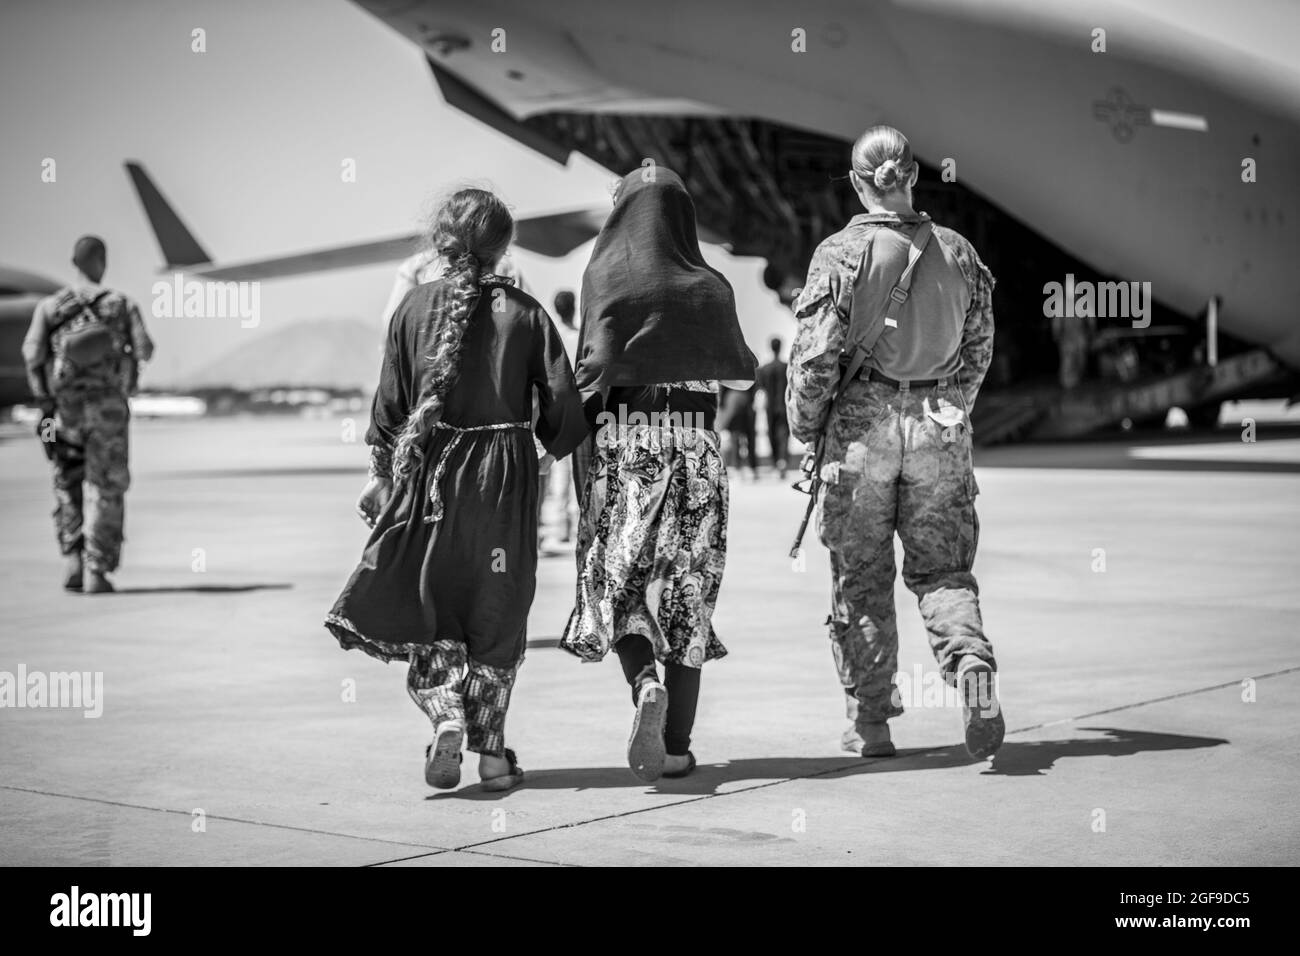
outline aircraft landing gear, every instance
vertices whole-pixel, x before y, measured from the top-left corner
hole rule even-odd
[[[1217,427],[1220,418],[1222,403],[1214,401],[1185,410],[1190,428],[1200,430],[1211,430]]]

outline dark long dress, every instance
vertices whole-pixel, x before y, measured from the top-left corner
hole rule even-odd
[[[537,394],[536,436],[552,455],[563,458],[585,437],[587,428],[564,345],[545,310],[531,296],[506,284],[487,283],[464,335],[457,381],[447,393],[440,425],[425,439],[423,457],[380,514],[359,563],[325,623],[344,648],[356,647],[384,660],[407,659],[411,652],[445,639],[466,643],[469,659],[494,667],[512,668],[523,656],[527,616],[536,590],[538,461],[529,423]],[[416,287],[402,302],[392,320],[366,441],[373,446],[391,449],[430,372],[428,360],[441,324],[430,317],[447,291],[441,280]],[[445,509],[440,521],[429,523],[431,482],[436,482]]]

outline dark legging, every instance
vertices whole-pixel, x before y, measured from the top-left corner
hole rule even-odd
[[[768,436],[771,447],[773,466],[780,467],[788,461],[788,426],[786,416],[782,414],[773,414],[769,412],[767,416]]]
[[[755,418],[751,415],[746,422],[733,424],[728,430],[732,440],[732,450],[735,460],[735,467],[741,467],[742,463],[747,465],[752,473],[757,473],[759,462],[757,448]],[[742,438],[745,445],[743,455],[740,446]]]
[[[701,669],[674,663],[665,663],[665,682],[668,693],[668,709],[665,730],[665,747],[668,754],[682,757],[688,753],[695,719],[701,678]],[[632,692],[633,704],[637,704],[640,688],[645,681],[658,681],[658,672],[652,646],[644,636],[633,634],[625,636],[615,644],[615,649]]]

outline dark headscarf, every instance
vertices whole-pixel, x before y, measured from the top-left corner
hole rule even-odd
[[[662,166],[637,169],[622,179],[613,210],[600,233],[582,283],[582,321],[576,375],[578,387],[585,396],[604,388],[702,380],[754,380],[757,362],[741,334],[732,288],[721,274],[706,264],[698,244],[695,206],[680,177]]]

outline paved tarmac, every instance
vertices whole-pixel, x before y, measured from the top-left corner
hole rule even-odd
[[[772,479],[732,485],[731,551],[715,625],[731,656],[706,667],[694,748],[702,766],[693,777],[645,786],[622,763],[632,709],[616,662],[584,666],[555,647],[573,597],[572,557],[545,558],[508,734],[528,773],[525,787],[504,795],[482,793],[471,757],[460,790],[440,794],[425,787],[421,767],[430,729],[405,696],[403,668],[340,649],[319,623],[355,563],[366,532],[352,510],[364,473],[365,447],[343,441],[338,420],[231,420],[136,423],[125,562],[114,597],[63,594],[45,463],[34,440],[13,428],[0,435],[0,673],[103,672],[102,716],[87,719],[80,708],[0,708],[0,864],[147,865],[1064,864],[1300,864],[1300,588],[1300,433],[1261,427],[1257,443],[1242,443],[1235,432],[981,450],[977,457],[982,533],[977,566],[986,626],[998,652],[1009,736],[994,761],[972,762],[961,747],[960,713],[932,692],[934,669],[912,596],[899,585],[902,672],[919,677],[916,699],[893,725],[899,758],[867,761],[838,751],[843,709],[823,623],[829,606],[826,552],[814,543],[802,572],[785,555],[804,500]]]

